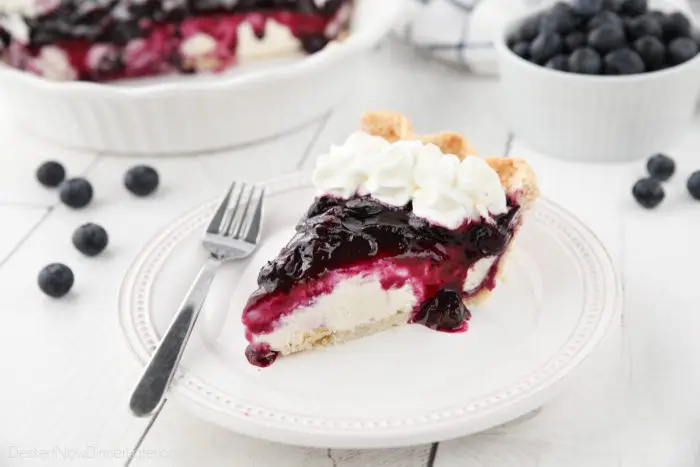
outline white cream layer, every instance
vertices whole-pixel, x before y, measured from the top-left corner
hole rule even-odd
[[[270,333],[254,336],[254,343],[267,343],[274,349],[286,355],[303,344],[304,333],[322,327],[338,332],[351,331],[362,324],[380,321],[398,313],[411,313],[417,302],[417,298],[411,285],[407,283],[403,287],[385,290],[375,276],[356,276],[340,282],[331,293],[321,296],[310,305],[296,310],[292,314],[285,316],[278,322],[276,330]]]
[[[328,294],[320,297],[308,306],[297,309],[294,313],[281,318],[273,332],[254,336],[254,343],[267,343],[273,349],[286,355],[303,344],[304,334],[318,328],[326,328],[335,332],[354,331],[358,326],[381,321],[399,313],[412,313],[418,301],[413,288],[408,281],[402,288],[384,289],[375,275],[353,277],[342,281]],[[498,257],[494,256],[480,259],[469,270],[463,289],[467,293],[476,291],[484,282]]]

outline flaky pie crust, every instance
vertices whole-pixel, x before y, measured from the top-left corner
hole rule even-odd
[[[419,140],[426,143],[432,143],[439,147],[443,153],[456,155],[462,159],[476,156],[477,152],[461,134],[454,132],[442,132],[426,135],[419,135],[414,133],[410,120],[399,112],[385,111],[366,113],[361,120],[361,129],[370,134],[381,137],[391,142],[402,140]],[[539,197],[539,190],[536,177],[530,165],[523,159],[518,158],[488,157],[484,160],[498,173],[502,185],[508,194],[514,197],[516,201],[523,208],[527,208]]]

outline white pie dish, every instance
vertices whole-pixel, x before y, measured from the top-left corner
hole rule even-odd
[[[503,104],[510,129],[524,142],[548,156],[569,160],[588,162],[618,162],[640,159],[671,148],[679,137],[691,127],[700,93],[700,55],[680,65],[659,71],[625,76],[594,76],[561,72],[536,65],[519,57],[508,48],[506,38],[524,18],[520,18],[509,25],[495,42],[498,55]],[[683,6],[668,2],[651,0],[650,8],[668,11],[680,10],[693,18]]]
[[[263,237],[258,251],[248,260],[227,264],[214,281],[172,391],[172,397],[196,415],[238,432],[274,441],[318,447],[373,448],[419,444],[470,434],[516,419],[546,403],[593,350],[619,314],[622,302],[621,283],[604,248],[590,231],[566,211],[546,199],[538,202],[527,218],[505,271],[506,279],[483,306],[474,307],[469,332],[458,334],[439,333],[417,325],[408,325],[348,343],[286,357],[265,370],[249,365],[244,355],[246,342],[240,318],[241,307],[254,287],[259,266],[277,253],[315,193],[306,176],[295,175],[265,183],[267,199]],[[177,219],[147,245],[126,274],[120,294],[119,314],[122,331],[131,350],[140,363],[144,365],[182,298],[172,291],[185,291],[204,256],[198,242],[217,201],[213,201]]]
[[[67,147],[130,155],[184,154],[215,150],[259,140],[291,130],[319,118],[343,97],[349,94],[363,68],[364,58],[391,29],[401,10],[403,0],[358,0],[353,16],[351,33],[344,41],[330,44],[319,53],[300,59],[257,63],[248,67],[239,67],[221,75],[150,78],[114,84],[51,81],[5,66],[0,66],[0,91],[19,124],[38,136]]]

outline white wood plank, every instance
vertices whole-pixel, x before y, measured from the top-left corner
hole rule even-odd
[[[0,230],[0,266],[13,251],[21,246],[21,243],[31,232],[48,212],[49,208],[13,205],[0,205],[0,220],[2,227]]]

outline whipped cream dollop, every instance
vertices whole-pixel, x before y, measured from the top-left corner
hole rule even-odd
[[[313,181],[320,194],[346,198],[356,195],[368,195],[388,205],[403,206],[412,200],[414,213],[434,223],[454,230],[466,221],[482,218],[489,221],[493,215],[507,212],[506,194],[498,175],[483,159],[473,156],[460,160],[456,155],[443,153],[436,145],[419,141],[400,141],[390,143],[382,138],[357,131],[349,137],[343,145],[331,147],[330,151],[319,158],[313,174]]]

